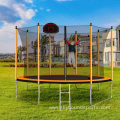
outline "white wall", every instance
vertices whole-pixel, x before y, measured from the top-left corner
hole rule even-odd
[[[104,56],[103,58],[104,64],[109,63],[110,63],[111,59],[110,55],[109,57],[109,61],[106,61],[105,58],[105,53],[107,52],[111,52],[111,32],[106,32],[105,34],[104,32],[102,38],[105,43],[105,46],[103,50]],[[116,30],[113,30],[113,40],[115,45],[113,47],[113,52],[116,52],[117,50],[117,45],[116,34]],[[114,62],[116,58],[114,57],[116,56],[113,56],[113,60]],[[110,46],[109,47],[106,45],[110,44]]]

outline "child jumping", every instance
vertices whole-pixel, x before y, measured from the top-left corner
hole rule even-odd
[[[74,64],[73,65],[74,70],[76,68],[75,63],[75,46],[81,41],[79,40],[76,42],[72,41],[68,42],[66,39],[66,42],[69,47],[69,52],[68,61],[70,65]]]

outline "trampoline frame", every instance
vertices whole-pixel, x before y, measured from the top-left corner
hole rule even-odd
[[[76,77],[87,77],[87,78],[90,76],[86,75],[67,75],[66,78],[68,79],[65,80],[61,79],[62,80],[58,79],[53,79],[49,77],[51,77],[55,78],[56,77],[57,78],[61,76],[65,76],[61,74],[56,74],[54,75],[40,75],[41,79],[39,81],[40,84],[45,83],[49,83],[53,84],[51,83],[58,84],[77,84],[90,83],[90,80],[88,79],[69,79],[71,76],[71,78],[75,76]],[[25,82],[29,82],[36,83],[38,82],[38,80],[34,78],[36,77],[37,79],[37,76],[24,76],[26,77],[22,76],[18,76],[20,77],[17,77],[17,81]],[[109,77],[107,77],[103,76],[105,77],[101,76],[93,76],[91,77],[95,77],[97,78],[93,79],[92,80],[93,83],[97,83],[111,81],[111,78]],[[47,79],[44,78],[45,76],[46,78]],[[68,77],[69,76],[69,78],[67,78]]]
[[[38,104],[40,104],[40,83],[42,80],[40,78],[40,69],[39,65],[40,67],[39,59],[40,61],[39,48],[39,40],[40,36],[39,31],[39,24],[38,22],[37,29],[37,62],[38,60],[37,64],[38,62],[37,70],[38,70],[37,74],[38,92]],[[92,84],[94,81],[92,77],[93,77],[92,74],[92,23],[90,23],[90,81],[89,79],[90,87],[90,105],[92,105]],[[15,31],[16,29],[15,34],[16,32],[15,41],[15,72],[16,88],[16,98],[18,98],[18,79],[21,77],[18,77],[17,72],[17,56],[18,58],[17,54],[18,38],[18,29],[16,25]],[[112,97],[112,92],[113,76],[113,28],[111,25],[111,79],[110,77],[111,81],[111,99]],[[26,40],[27,56],[27,69],[28,67],[28,31],[27,29]],[[51,52],[50,50],[49,53],[49,73],[51,76]],[[98,52],[97,50],[98,58],[98,62],[99,60],[99,31],[98,29],[98,33],[97,38],[98,36],[97,40],[98,38],[97,44]],[[65,47],[65,58],[64,60],[65,64],[67,60],[66,53],[66,46],[67,46],[65,42],[64,41]],[[51,50],[51,41],[50,32],[49,35],[49,49]],[[64,26],[64,37],[66,40],[66,26]],[[75,42],[77,39],[77,31],[75,31]],[[67,74],[66,72],[66,69],[64,69],[65,79]],[[76,66],[75,73],[77,76],[77,66]],[[71,100],[69,103],[70,109],[71,111]],[[76,55],[75,53],[75,57],[77,60],[77,53]],[[98,63],[98,72],[99,70],[99,61]],[[76,59],[75,64],[77,65],[77,61]],[[77,51],[77,46],[75,48]],[[66,68],[66,63],[64,67]],[[99,82],[99,86],[100,88],[100,84]],[[98,74],[99,76],[99,71]],[[66,78],[65,80],[67,81]],[[60,100],[59,103],[61,102]],[[59,105],[61,105],[60,103]],[[70,87],[70,84],[69,85]],[[28,85],[27,86],[28,88]],[[70,90],[69,91],[70,93]],[[61,106],[60,107],[61,109]]]

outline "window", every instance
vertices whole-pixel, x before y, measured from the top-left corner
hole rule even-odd
[[[105,46],[108,47],[112,46],[111,45],[111,44],[110,40],[106,40]]]
[[[106,52],[105,55],[105,61],[109,61],[109,52]]]
[[[113,39],[113,46],[116,46],[116,39]]]
[[[105,47],[111,47],[111,39],[107,39],[105,43]],[[113,46],[116,46],[116,38],[114,38],[113,41]]]

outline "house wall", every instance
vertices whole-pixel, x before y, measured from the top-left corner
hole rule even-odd
[[[106,64],[110,65],[111,61],[111,31],[107,31],[108,32],[104,32],[102,35],[102,37],[100,37],[100,46],[99,44],[100,48],[100,52],[102,52],[103,53],[103,57],[102,57],[104,65],[105,64]],[[81,46],[78,46],[78,54],[81,53],[87,53],[87,50],[89,52],[88,46],[89,42],[85,41],[87,42],[81,44]],[[115,52],[116,54],[118,46],[116,45],[118,45],[117,41],[117,37],[116,30],[113,30],[113,41],[114,43],[113,48],[113,52]],[[60,47],[61,47],[60,51],[60,55],[64,55],[64,42],[60,42]],[[117,55],[113,54],[113,59],[114,63],[116,60],[116,56]],[[96,42],[93,42],[93,49],[95,45],[95,50],[96,48]],[[108,58],[106,60],[106,58],[108,54]],[[84,50],[83,48],[84,45]]]
[[[111,53],[110,55],[111,49],[111,32],[106,32],[105,34],[104,32],[102,38],[105,43],[105,45],[103,51],[104,54],[102,55],[104,55],[103,60],[104,64],[109,64],[110,66],[111,57]],[[113,41],[114,43],[113,48],[113,52],[116,52],[117,50],[117,43],[116,34],[116,30],[113,30]],[[114,53],[113,55],[113,61],[117,60],[116,59],[116,57]],[[110,58],[106,59],[107,55],[105,54],[109,54],[108,57]],[[110,44],[108,47],[107,44]]]

